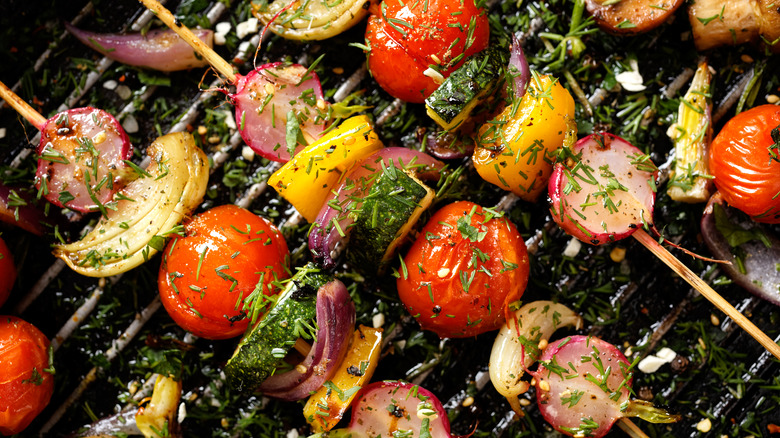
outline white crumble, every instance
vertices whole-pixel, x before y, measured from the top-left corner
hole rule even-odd
[[[128,114],[121,123],[126,132],[131,134],[139,131],[139,127],[138,123],[136,119],[132,114]]]
[[[567,257],[574,257],[578,254],[582,247],[582,242],[576,238],[572,238],[568,243],[566,247],[563,252],[563,255]]]
[[[215,33],[218,34],[225,35],[231,31],[232,27],[232,26],[230,22],[220,22],[215,25]]]
[[[677,354],[672,350],[668,348],[663,348],[655,354],[657,355],[649,355],[640,361],[637,367],[639,370],[646,374],[650,374],[655,372],[662,366],[673,361]]]
[[[6,134],[6,128],[0,128],[0,139],[5,138]]]
[[[225,125],[232,130],[236,130],[237,128],[235,121],[235,119],[232,112],[228,110],[224,110],[220,111],[225,115]]]
[[[103,88],[109,90],[114,90],[117,88],[118,84],[119,83],[115,80],[108,80],[103,83]]]
[[[660,358],[665,360],[670,363],[674,360],[677,355],[677,353],[673,350],[667,347],[665,347],[656,353],[656,356]]]
[[[254,160],[255,156],[255,152],[250,147],[245,145],[242,149],[242,156],[245,160],[250,162]]]
[[[177,419],[178,423],[182,423],[186,418],[187,414],[185,403],[181,402],[178,409]]]
[[[697,430],[703,433],[706,433],[710,431],[712,427],[712,423],[710,419],[706,418],[702,420],[696,425]]]
[[[286,438],[297,438],[299,437],[299,433],[297,429],[292,429],[288,431],[286,435]]]
[[[115,92],[121,99],[125,100],[129,99],[132,95],[132,91],[131,90],[128,86],[124,85],[120,85],[116,87]]]
[[[374,315],[372,319],[372,324],[374,328],[380,328],[384,325],[385,321],[385,316],[383,313],[379,313],[375,315]]]
[[[239,39],[243,39],[248,35],[256,33],[258,30],[258,19],[254,17],[238,24],[236,28],[237,36],[238,34]]]
[[[214,36],[214,44],[217,45],[225,45],[226,43],[226,39],[225,34],[215,33]]]
[[[238,48],[238,52],[241,53],[246,53],[249,51],[250,47],[250,41],[243,41],[239,46]]]
[[[638,65],[635,59],[630,61],[631,70],[629,71],[622,72],[616,75],[616,79],[625,90],[632,92],[644,91],[646,88],[643,83],[643,79],[638,70]]]

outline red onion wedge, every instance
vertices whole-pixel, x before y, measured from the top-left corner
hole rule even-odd
[[[533,373],[536,382],[538,406],[543,416],[556,430],[567,435],[600,438],[608,432],[617,419],[636,416],[654,423],[666,423],[678,421],[679,416],[673,415],[646,402],[629,399],[633,375],[630,363],[616,347],[598,338],[587,336],[572,336],[558,341],[550,342],[540,359],[540,367]]]
[[[549,192],[551,200],[551,211],[554,221],[567,233],[585,242],[597,245],[615,241],[627,237],[644,225],[651,225],[655,196],[655,182],[658,176],[658,170],[647,155],[620,137],[607,133],[591,134],[578,141],[572,149],[564,149],[555,165],[549,184]]]
[[[411,172],[423,179],[438,179],[445,164],[424,153],[401,147],[389,147],[380,150],[366,158],[344,177],[339,187],[331,195],[321,209],[309,235],[309,246],[315,260],[326,269],[335,268],[334,252],[339,244],[348,238],[350,229],[354,221],[354,212],[361,207],[363,198],[376,180],[377,172],[381,172],[383,168],[391,165]]]
[[[318,76],[301,65],[277,62],[258,67],[245,76],[237,75],[235,94],[229,95],[236,107],[235,111],[236,123],[243,139],[255,152],[268,159],[279,162],[287,162],[293,155],[319,136],[326,127],[322,111],[327,108]]]
[[[105,111],[88,107],[64,111],[47,120],[41,128],[41,138],[37,151],[39,158],[35,182],[39,191],[47,200],[60,207],[66,207],[80,212],[105,211],[115,192],[119,190],[128,167],[125,161],[132,156],[131,144],[128,137],[116,119]]]
[[[770,231],[769,227],[761,225],[749,219],[736,209],[727,205],[718,191],[711,198],[704,212],[701,222],[702,238],[715,257],[732,263],[720,266],[732,280],[754,295],[780,306],[780,272],[777,264],[780,259],[780,239]],[[736,258],[735,252],[743,253],[744,257]]]
[[[129,65],[148,68],[166,72],[184,70],[207,66],[209,62],[200,56],[182,39],[173,30],[152,30],[145,34],[136,33],[123,35],[115,34],[100,34],[78,29],[66,21],[65,26],[69,32],[85,45],[116,61]],[[213,46],[213,31],[206,29],[197,29],[193,31],[209,48]]]
[[[296,401],[307,397],[323,385],[334,373],[346,354],[356,318],[354,305],[344,284],[338,280],[334,280],[320,287],[317,293],[316,310],[317,336],[307,357],[292,370],[269,377],[260,385],[259,390],[267,396],[288,401]]]
[[[44,223],[50,223],[54,221],[47,218],[43,210],[38,208],[34,197],[29,195],[23,187],[14,187],[6,186],[0,183],[0,221],[17,226],[27,231],[39,236],[43,235],[45,231]]]
[[[439,159],[458,159],[473,155],[475,147],[474,141],[460,136],[455,135],[451,132],[441,130],[435,132],[418,134],[418,140],[425,143],[425,149],[427,153]]]
[[[394,381],[374,382],[363,388],[358,394],[352,408],[350,427],[314,435],[308,438],[386,437],[407,436],[412,437],[451,438],[450,426],[447,414],[438,398],[428,390],[413,384]]]
[[[512,34],[511,48],[509,62],[509,73],[511,73],[513,80],[514,95],[516,99],[522,98],[525,93],[526,87],[531,76],[530,68],[521,46],[516,36]]]

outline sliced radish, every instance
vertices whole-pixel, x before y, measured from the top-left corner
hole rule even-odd
[[[608,432],[616,420],[625,417],[637,416],[651,422],[664,423],[677,421],[680,417],[672,415],[645,402],[629,399],[633,375],[629,361],[615,346],[598,338],[587,336],[573,336],[549,343],[540,360],[540,366],[533,374],[536,381],[538,407],[543,416],[556,430],[571,436],[585,436],[599,438]]]
[[[39,157],[36,179],[36,187],[47,200],[60,207],[66,207],[80,212],[105,211],[105,207],[112,199],[115,192],[121,189],[121,183],[128,167],[124,161],[130,158],[132,153],[129,139],[115,118],[105,111],[88,107],[64,111],[47,120],[41,129],[41,138],[37,153]]]
[[[317,74],[300,65],[277,62],[258,67],[246,76],[238,76],[236,83],[236,93],[230,95],[235,105],[236,123],[243,139],[255,152],[268,159],[279,162],[287,162],[294,153],[304,148],[307,143],[319,137],[326,126],[323,119],[324,97]],[[295,121],[290,118],[291,114],[295,114]]]
[[[598,245],[624,238],[632,234],[638,227],[652,223],[652,219],[655,196],[655,182],[659,172],[648,156],[622,138],[606,133],[589,135],[578,141],[568,155],[556,163],[549,184],[549,192],[552,204],[551,211],[554,220],[564,231],[583,241]]]
[[[352,417],[348,431],[358,436],[377,437],[411,436],[416,437],[426,436],[432,438],[450,438],[450,426],[447,414],[438,398],[429,391],[416,385],[394,381],[374,382],[363,388],[357,396],[352,409]]]

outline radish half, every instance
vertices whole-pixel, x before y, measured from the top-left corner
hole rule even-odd
[[[639,227],[652,224],[655,190],[658,170],[647,155],[620,137],[607,133],[591,134],[578,141],[571,150],[564,149],[555,165],[549,184],[549,194],[551,201],[551,211],[554,221],[567,233],[585,242],[595,245],[616,241],[629,236]]]

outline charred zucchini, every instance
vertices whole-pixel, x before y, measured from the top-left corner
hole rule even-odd
[[[472,56],[459,68],[448,77],[425,101],[428,115],[445,130],[451,130],[458,127],[462,122],[466,120],[477,106],[495,93],[504,81],[508,60],[505,50],[497,47],[487,49]]]
[[[355,266],[362,266],[365,271],[382,271],[398,246],[408,234],[422,213],[433,201],[434,192],[415,177],[394,166],[390,165],[384,168],[364,199],[362,206],[357,215],[352,232],[347,258]]]
[[[333,278],[320,272],[310,264],[300,270],[290,279],[285,288],[278,296],[276,303],[271,307],[260,322],[243,337],[233,355],[227,363],[224,370],[228,384],[238,391],[255,389],[278,368],[285,366],[284,358],[299,337],[308,337],[307,327],[314,327],[316,315],[316,298],[318,289]]]

